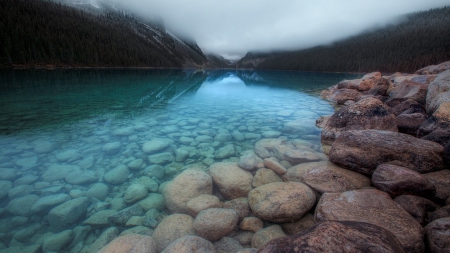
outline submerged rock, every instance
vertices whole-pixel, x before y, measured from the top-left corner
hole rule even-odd
[[[190,235],[196,235],[194,227],[194,220],[191,216],[184,214],[172,214],[163,219],[155,229],[153,234],[153,238],[155,239],[157,247],[158,252],[160,252],[166,248],[170,244],[179,238]]]
[[[194,228],[198,235],[210,241],[214,241],[218,240],[228,234],[237,226],[239,218],[239,213],[232,209],[216,208],[211,208],[202,211],[198,214],[194,221]]]
[[[215,252],[215,249],[214,245],[210,242],[200,237],[191,235],[189,235],[180,238],[174,241],[165,248],[162,252],[163,253],[192,253],[201,252],[205,253],[210,252]]]
[[[218,186],[219,190],[224,197],[228,199],[232,199],[240,197],[246,197],[252,188],[253,177],[251,173],[247,171],[242,169],[235,163],[225,163],[221,162],[219,163],[215,163],[209,167],[209,173],[212,177],[214,183]]]
[[[133,234],[127,234],[129,235],[124,235],[116,238],[109,243],[104,247],[97,252],[100,253],[110,253],[114,252],[129,253],[157,253],[155,240],[152,237],[143,235]]]

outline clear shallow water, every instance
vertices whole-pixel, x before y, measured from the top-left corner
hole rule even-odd
[[[119,210],[133,203],[123,203],[123,194],[130,184],[138,180],[145,181],[149,192],[159,201],[160,185],[170,180],[184,169],[195,167],[207,170],[212,163],[226,161],[238,162],[241,154],[253,149],[256,142],[264,138],[277,138],[306,141],[317,152],[321,152],[320,141],[320,131],[315,126],[315,119],[322,115],[331,115],[334,109],[318,96],[320,91],[344,79],[354,79],[357,75],[315,73],[228,71],[130,70],[75,70],[35,71],[0,71],[0,248],[11,248],[42,243],[43,239],[55,233],[81,225],[86,218],[101,210],[112,209]],[[48,214],[52,208],[68,200],[86,195],[90,201],[90,206],[82,212],[81,217],[69,226],[56,227],[52,223],[49,229]],[[95,240],[106,228],[94,226],[81,241],[86,245]],[[143,150],[143,144],[156,139],[164,141],[163,148],[150,152]],[[106,180],[108,172],[120,167],[125,168],[127,174]],[[157,213],[152,215],[158,220],[165,211],[164,206],[156,205]],[[35,207],[38,200],[49,196],[53,202]],[[82,246],[69,243],[62,252]],[[106,185],[106,191],[101,187],[97,189],[98,183]],[[126,228],[118,226],[120,232]]]

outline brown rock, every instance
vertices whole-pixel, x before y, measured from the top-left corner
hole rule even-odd
[[[255,233],[252,240],[251,245],[254,248],[259,248],[266,244],[268,242],[274,239],[287,236],[279,225],[272,225],[268,227],[263,229],[262,229]]]
[[[442,103],[446,102],[450,102],[450,70],[446,70],[446,71],[439,74],[433,82],[429,84],[428,91],[426,98],[426,110],[429,115],[433,114],[439,107]]]
[[[359,91],[354,89],[337,89],[326,97],[327,100],[335,103],[339,105],[343,105],[346,102],[350,100],[355,100],[360,96],[363,94]]]
[[[188,201],[203,194],[212,194],[212,189],[213,185],[211,176],[203,171],[195,169],[189,169],[184,171],[167,184],[163,191],[164,199],[167,207],[171,212],[178,213],[188,213],[187,206]]]
[[[304,150],[289,150],[284,153],[284,157],[290,164],[295,165],[302,163],[308,162],[312,162],[320,160],[320,159],[319,155],[315,152],[308,151]]]
[[[153,237],[156,242],[158,252],[160,252],[164,249],[170,244],[177,239],[189,235],[196,235],[194,227],[194,220],[191,216],[184,214],[172,214],[163,219],[154,230]]]
[[[421,126],[428,118],[427,116],[421,113],[414,113],[410,114],[402,114],[398,115],[395,119],[398,128],[398,132],[408,134],[413,136],[417,136],[418,131]]]
[[[450,141],[445,145],[443,158],[444,160],[444,162],[446,165],[448,169],[450,166]]]
[[[283,180],[272,170],[264,168],[261,168],[257,170],[253,178],[252,186],[254,187],[258,187],[265,184],[276,182],[282,182]]]
[[[416,101],[421,105],[425,105],[428,86],[427,84],[421,84],[409,81],[404,81],[399,84],[389,93],[389,97],[386,104],[392,107],[397,105],[409,99]]]
[[[359,86],[362,80],[363,79],[355,79],[353,80],[344,80],[338,83],[337,86],[338,89],[358,89]]]
[[[214,245],[210,242],[200,237],[196,236],[185,236],[176,240],[167,246],[161,253],[202,253],[215,252],[215,250]]]
[[[450,217],[442,218],[434,221],[429,224],[424,228],[425,232],[426,238],[430,252],[435,253],[446,253],[450,252]]]
[[[424,107],[418,103],[418,102],[411,99],[409,99],[389,109],[389,113],[391,113],[397,116],[401,114],[405,114],[420,113],[424,115],[426,115],[426,113]]]
[[[238,213],[232,209],[214,208],[210,208],[199,213],[194,221],[194,227],[198,235],[210,241],[214,241],[218,240],[228,234],[236,227],[238,223],[239,217]]]
[[[245,248],[241,245],[240,245],[239,241],[229,237],[224,237],[218,241],[214,242],[214,246],[217,253],[223,253],[236,252]]]
[[[307,229],[311,227],[315,224],[314,217],[312,214],[308,213],[303,217],[299,220],[294,222],[282,223],[281,225],[283,229],[284,232],[288,235],[293,235]]]
[[[157,251],[155,242],[152,237],[143,235],[135,234],[128,234],[123,236],[118,237],[113,240],[99,251],[97,253],[156,253]]]
[[[422,139],[435,142],[443,146],[447,146],[445,145],[450,142],[450,128],[448,129],[439,129],[434,131],[423,137],[422,138]],[[446,158],[444,153],[444,160]],[[445,154],[445,150],[444,148],[444,152]]]
[[[390,164],[380,164],[374,172],[372,176],[372,184],[377,188],[387,193],[392,197],[403,195],[413,195],[425,197],[430,198],[434,196],[436,192],[434,185],[425,177],[421,174],[417,172],[404,167],[394,165]]]
[[[450,102],[443,102],[438,108],[420,127],[419,132],[419,136],[422,136],[437,130],[446,130],[450,129]],[[449,95],[450,97],[450,92]]]
[[[423,173],[440,170],[444,168],[442,156],[443,151],[443,147],[436,143],[416,138],[409,135],[387,131],[373,130],[355,130],[342,133],[334,143],[329,154],[330,160],[334,163],[355,171],[368,175],[372,174],[378,165],[385,163],[397,165],[409,168],[420,173]]]
[[[243,220],[244,218],[248,216],[250,209],[249,205],[248,200],[247,198],[241,197],[242,198],[238,198],[228,201],[226,201],[223,206],[223,208],[232,209],[238,212],[239,216],[239,220]]]
[[[243,219],[239,226],[240,229],[243,230],[247,231],[256,232],[263,228],[263,221],[260,219],[256,217],[247,217]]]
[[[446,61],[448,62],[444,62],[437,65],[431,65],[420,69],[415,72],[415,74],[428,75],[434,74],[438,74],[446,70],[450,69],[450,61]]]
[[[427,199],[421,197],[410,195],[402,195],[395,198],[394,201],[397,203],[417,220],[422,226],[426,224],[427,218],[427,212],[435,211],[436,209],[436,205],[431,201]]]
[[[238,241],[240,245],[246,246],[250,246],[251,245],[251,241],[255,233],[254,232],[246,231],[238,231],[230,238],[232,238],[237,241]],[[224,238],[226,238],[225,236]]]
[[[440,199],[438,200],[445,201],[449,196],[450,198],[450,170],[446,169],[443,170],[424,174],[424,175],[435,187],[436,191],[435,198]]]
[[[224,197],[228,199],[232,199],[240,197],[246,197],[252,188],[253,177],[251,173],[247,171],[242,169],[235,163],[230,163],[218,162],[220,163],[215,163],[210,166],[209,172],[212,177],[214,182],[218,187],[220,192]]]
[[[283,175],[287,172],[286,168],[282,165],[276,160],[273,158],[266,158],[265,160],[264,158],[264,163],[265,167],[266,167],[272,170],[278,174],[279,175]]]
[[[422,228],[418,222],[408,213],[404,210],[385,193],[375,189],[361,189],[359,190],[349,191],[341,193],[324,193],[321,198],[315,210],[315,221],[322,221],[330,220],[341,221],[353,221],[370,223],[388,230],[397,236],[405,252],[423,252],[425,248],[423,241],[423,237]]]
[[[323,143],[331,145],[334,141],[342,132],[350,130],[357,130],[374,129],[398,132],[394,114],[389,114],[388,109],[380,100],[373,98],[366,98],[352,105],[343,107],[332,115],[327,121],[321,135],[321,139]]]
[[[442,207],[437,210],[433,212],[429,212],[428,215],[428,222],[430,222],[441,218],[450,217],[450,205]]]
[[[351,221],[324,221],[304,231],[294,235],[273,240],[268,243],[257,252],[264,253],[292,253],[296,252],[300,253],[307,252],[336,252],[359,253],[397,253],[404,252],[399,241],[393,233],[387,230],[375,225],[367,223]]]
[[[377,80],[372,87],[367,93],[368,95],[379,96],[385,96],[387,91],[389,88],[390,84],[389,80],[384,78],[381,78]]]
[[[196,217],[198,213],[199,213],[204,210],[211,208],[221,208],[223,204],[220,201],[216,196],[212,195],[201,195],[197,197],[192,199],[187,202],[187,209],[190,215],[194,217]]]
[[[291,222],[299,219],[312,208],[315,203],[316,197],[313,191],[309,187],[304,184],[295,182],[283,183],[271,183],[256,188],[251,191],[248,196],[249,203],[254,215],[265,220],[276,222]]]

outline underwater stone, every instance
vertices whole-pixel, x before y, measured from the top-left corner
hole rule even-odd
[[[111,170],[104,175],[104,180],[108,183],[117,185],[125,182],[128,181],[129,172],[128,168],[124,165],[121,165]]]
[[[91,202],[85,197],[82,197],[74,199],[68,201],[53,208],[49,213],[47,217],[52,230],[57,231],[69,227],[75,223],[75,222],[86,215],[87,209]]]

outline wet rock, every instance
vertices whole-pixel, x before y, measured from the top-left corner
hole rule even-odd
[[[62,152],[57,153],[56,156],[57,160],[60,162],[65,162],[77,154],[77,150],[73,149],[69,149]]]
[[[258,164],[261,160],[256,155],[252,154],[248,154],[241,156],[239,160],[238,166],[243,169],[248,170],[252,170],[256,169]]]
[[[47,169],[42,175],[42,180],[47,182],[51,182],[60,180],[64,179],[73,171],[79,171],[82,169],[78,166],[74,165],[51,164]]]
[[[214,241],[218,240],[228,234],[237,226],[239,218],[239,214],[235,210],[231,209],[217,208],[211,208],[206,210],[201,211],[197,216],[194,221],[194,227],[197,234],[202,237],[210,241]]]
[[[295,182],[284,183],[280,182],[281,183],[272,183],[263,185],[252,190],[248,195],[249,204],[252,210],[254,215],[262,219],[274,222],[291,222],[299,219],[312,208],[316,200],[316,196],[310,188],[304,184]]]
[[[45,140],[39,140],[34,142],[33,141],[34,151],[35,153],[40,154],[44,154],[49,153],[54,149],[54,145],[52,142]]]
[[[97,253],[110,253],[114,252],[129,253],[157,253],[155,240],[152,237],[143,235],[133,234],[127,234],[129,235],[124,235],[116,238],[109,243]]]
[[[20,185],[9,190],[8,195],[9,199],[12,199],[25,196],[28,195],[33,192],[33,186],[29,185]]]
[[[232,137],[231,134],[227,133],[220,133],[218,134],[214,137],[214,141],[220,142],[222,143],[231,141]]]
[[[131,161],[127,164],[127,167],[132,170],[137,170],[141,169],[143,163],[143,159],[136,159]]]
[[[424,174],[422,175],[429,180],[435,187],[436,191],[435,198],[440,199],[438,200],[444,201],[448,198],[450,197],[450,170],[446,169],[443,170]]]
[[[444,206],[433,212],[429,212],[428,215],[428,222],[430,222],[441,218],[450,217],[450,205],[446,206]]]
[[[409,114],[420,113],[424,115],[427,115],[425,110],[423,106],[421,105],[416,101],[409,99],[389,109],[389,113],[391,113],[395,115],[396,116],[403,114]]]
[[[173,162],[175,158],[174,157],[172,154],[173,153],[165,152],[163,153],[161,153],[148,156],[148,161],[152,164],[165,164]]]
[[[124,128],[119,128],[114,130],[113,133],[113,135],[120,136],[128,136],[133,134],[135,130],[134,127],[122,127]]]
[[[360,130],[373,129],[390,131],[394,132],[398,131],[394,116],[388,112],[388,107],[383,104],[380,100],[373,98],[365,98],[351,105],[343,107],[337,111],[325,122],[323,130],[321,134],[321,139],[323,143],[331,145],[340,135],[343,132],[351,130]]]
[[[128,220],[129,219],[133,216],[141,216],[145,215],[143,209],[138,205],[136,204],[134,205],[126,208],[120,211],[115,213],[115,214],[108,217],[108,221],[117,225],[121,226],[125,225]]]
[[[413,113],[411,114],[404,114],[398,115],[395,119],[398,129],[399,132],[411,135],[416,136],[418,131],[421,126],[428,118],[427,116],[421,113]]]
[[[147,153],[148,154],[152,154],[156,153],[165,149],[171,145],[172,141],[168,139],[154,139],[150,141],[144,143],[142,147],[143,152]]]
[[[430,198],[434,196],[436,191],[434,185],[430,182],[421,174],[407,168],[390,164],[380,164],[377,168],[372,175],[372,184],[377,188],[387,193],[392,197],[395,197],[401,195],[413,195],[425,197]]]
[[[378,78],[380,79],[376,80],[372,87],[367,92],[368,95],[379,96],[385,96],[388,90],[390,85],[389,80],[388,80],[384,78]]]
[[[264,225],[262,220],[256,217],[247,217],[243,219],[239,226],[239,229],[247,231],[256,232],[263,228],[263,224]]]
[[[261,147],[255,146],[254,150],[255,154],[257,154],[261,159],[262,157],[262,159],[271,157],[271,155],[269,151],[264,147]]]
[[[262,229],[255,233],[252,240],[251,244],[252,248],[259,248],[261,247],[270,241],[276,239],[276,238],[285,237],[286,235],[283,231],[281,227],[278,225],[272,225],[268,227],[263,229]]]
[[[142,184],[149,192],[157,192],[159,187],[159,184],[154,180],[146,176],[142,176],[136,181],[134,183]]]
[[[148,192],[147,188],[143,185],[138,183],[133,183],[135,184],[131,184],[127,189],[124,195],[124,201],[129,204],[134,203],[140,200],[145,198],[147,196]]]
[[[275,114],[278,116],[284,117],[288,117],[292,115],[295,111],[293,110],[282,110],[280,111],[279,111]]]
[[[355,130],[343,132],[333,144],[329,154],[330,160],[334,163],[355,171],[368,175],[372,174],[378,165],[385,163],[397,165],[409,168],[420,173],[430,172],[440,170],[444,168],[442,157],[443,147],[436,143],[420,139],[404,134],[387,131],[373,130]]]
[[[450,102],[443,102],[438,108],[420,127],[419,131],[419,135],[422,136],[430,133],[434,131],[448,131],[450,127]]]
[[[290,150],[285,152],[284,153],[284,157],[290,164],[295,165],[302,163],[308,162],[312,162],[320,160],[320,157],[314,152],[307,151],[303,150]]]
[[[337,86],[338,89],[358,89],[359,86],[362,80],[360,79],[354,79],[352,80],[344,80],[338,83]]]
[[[288,235],[293,235],[307,229],[311,227],[315,224],[314,217],[312,214],[308,213],[299,220],[292,222],[284,223],[280,224],[284,232]]]
[[[351,221],[328,221],[319,223],[308,229],[292,236],[279,238],[271,241],[262,247],[259,252],[267,253],[270,252],[359,252],[364,253],[368,252],[377,253],[383,252],[396,253],[404,252],[399,241],[393,233],[387,230],[375,225],[367,223]]]
[[[277,131],[266,131],[262,133],[262,136],[265,138],[278,138],[281,134],[281,132]]]
[[[200,237],[196,236],[184,236],[174,241],[165,248],[162,252],[163,253],[190,253],[205,252],[203,253],[211,252],[215,252],[215,250],[214,245],[210,242]]]
[[[209,167],[209,174],[211,175],[214,182],[218,187],[221,193],[224,197],[228,199],[232,199],[240,197],[246,197],[252,188],[251,183],[252,185],[253,178],[252,174],[247,171],[242,169],[235,163],[225,163],[221,162],[219,163],[215,163]]]
[[[196,235],[195,230],[193,225],[195,220],[190,216],[185,214],[173,214],[168,216],[161,221],[154,231],[153,236],[156,242],[158,252],[160,252],[166,248],[170,244],[179,238],[190,235]]]
[[[426,98],[428,86],[427,84],[422,84],[409,81],[404,81],[399,84],[389,93],[389,97],[386,103],[389,106],[393,107],[409,99],[416,101],[421,105],[425,105]]]
[[[113,155],[117,153],[118,153],[121,148],[121,143],[119,142],[112,142],[110,143],[106,143],[102,148],[103,152],[108,155]]]
[[[21,185],[31,185],[36,181],[40,178],[39,177],[35,175],[30,174],[26,174],[14,181],[14,185],[15,187]]]
[[[29,157],[18,159],[15,163],[15,165],[20,166],[25,168],[29,168],[32,167],[36,165],[38,161],[38,157],[36,156],[32,156],[34,157]]]
[[[285,167],[279,163],[276,159],[272,158],[268,158],[264,159],[264,166],[272,170],[278,174],[279,175],[284,175],[287,171]]]
[[[433,131],[427,135],[423,137],[422,138],[422,139],[435,142],[443,146],[446,146],[447,143],[450,143],[450,129],[438,129]],[[446,159],[445,154],[446,150],[444,148],[444,163]],[[419,131],[419,135],[420,137],[420,133]]]
[[[348,191],[341,193],[324,193],[319,201],[315,211],[315,221],[322,221],[332,220],[339,221],[349,221],[366,222],[384,228],[397,236],[405,252],[422,252],[426,249],[423,240],[422,227],[411,215],[404,210],[385,193],[375,189],[359,189],[361,190]]]
[[[446,70],[446,71],[439,74],[433,82],[429,84],[426,99],[426,110],[429,115],[433,114],[439,107],[442,103],[446,102],[450,102],[450,70]]]
[[[206,135],[200,135],[195,138],[195,142],[200,143],[210,143],[214,142],[214,141],[213,137]]]
[[[9,191],[12,187],[13,186],[12,182],[3,180],[1,181],[0,182],[0,199],[1,199],[7,196]]]
[[[244,247],[236,240],[232,238],[228,237],[224,237],[219,240],[213,243],[216,252],[219,253],[237,252],[240,250],[244,249]]]
[[[221,148],[220,148],[214,152],[214,156],[216,159],[220,159],[227,158],[233,156],[237,155],[236,154],[235,148],[233,144],[229,144],[225,146]]]
[[[290,121],[285,123],[283,129],[282,127],[282,132],[290,134],[294,134],[305,135],[312,133],[316,131],[316,129],[314,125],[315,123],[315,119],[300,119],[298,120]]]
[[[47,217],[50,225],[51,229],[55,231],[59,231],[72,225],[77,221],[85,216],[87,209],[91,202],[85,197],[81,197],[74,199],[70,200],[53,208],[49,213]]]
[[[62,193],[58,194],[46,196],[45,196],[36,201],[31,208],[32,213],[46,213],[51,209],[54,207],[71,199],[69,195]]]
[[[436,210],[436,205],[431,201],[427,199],[421,197],[410,195],[402,195],[395,198],[394,201],[399,204],[399,205],[416,219],[422,226],[426,224],[427,218],[427,212],[431,212]]]
[[[176,148],[175,155],[175,161],[178,162],[183,162],[187,159],[189,158],[189,151],[185,149],[181,148],[177,149]]]
[[[161,210],[165,209],[165,205],[164,198],[162,194],[154,193],[149,193],[146,198],[143,199],[137,203],[146,213],[148,210],[155,209],[159,211],[163,211]]]
[[[42,243],[42,250],[45,252],[49,252],[51,251],[58,252],[72,241],[74,234],[72,230],[66,230],[61,232],[44,238],[43,242]]]
[[[93,185],[86,191],[86,197],[88,197],[90,199],[94,198],[98,199],[102,201],[105,200],[108,195],[109,189],[109,187],[105,184],[101,183],[97,183]]]
[[[95,227],[106,227],[110,225],[109,218],[110,217],[116,214],[118,212],[115,210],[102,210],[98,212],[97,212],[84,221],[83,224]]]
[[[248,199],[243,197],[239,197],[241,198],[236,198],[232,200],[224,202],[223,204],[223,208],[230,209],[232,209],[238,212],[239,216],[239,220],[241,220],[248,216],[249,214],[250,209],[248,201]]]
[[[120,165],[107,172],[104,176],[104,180],[108,183],[116,185],[122,184],[127,181],[128,181],[129,172],[128,167],[127,167],[124,165]]]
[[[216,196],[212,195],[203,194],[188,201],[187,204],[187,210],[190,215],[194,217],[196,217],[198,213],[199,213],[204,210],[211,208],[222,208],[223,204],[220,201]]]
[[[442,72],[450,68],[450,62],[445,62],[435,65],[431,65],[418,70],[414,73],[417,74],[428,75],[441,73]]]
[[[80,252],[83,253],[97,252],[100,250],[110,242],[118,236],[118,229],[114,227],[112,227],[103,231],[102,233],[87,250]]]
[[[8,204],[5,208],[8,212],[14,215],[21,216],[29,217],[30,216],[34,213],[31,209],[34,204],[39,200],[39,196],[34,194],[30,194],[32,195],[28,195],[14,199],[10,200]]]
[[[213,185],[211,176],[200,170],[194,169],[190,169],[184,171],[176,177],[170,182],[168,184],[164,190],[163,194],[167,208],[172,212],[181,213],[188,213],[187,206],[188,201],[203,194],[212,194]]]
[[[0,180],[11,181],[17,178],[20,174],[16,169],[8,168],[0,168]]]
[[[361,92],[355,89],[337,89],[333,91],[332,92],[324,98],[327,100],[333,102],[339,105],[343,105],[346,102],[350,100],[354,101],[355,100],[360,96],[362,95]]]
[[[429,224],[424,228],[425,232],[426,238],[430,252],[434,252],[439,253],[449,252],[450,238],[450,217],[442,218],[434,221]]]
[[[98,181],[98,177],[94,172],[90,171],[82,170],[78,170],[80,171],[73,171],[69,173],[65,179],[66,182],[75,185],[81,185],[86,184],[93,183]]]
[[[273,170],[264,168],[262,168],[257,170],[253,178],[252,185],[254,187],[258,187],[265,184],[277,182],[283,182],[283,181]]]

